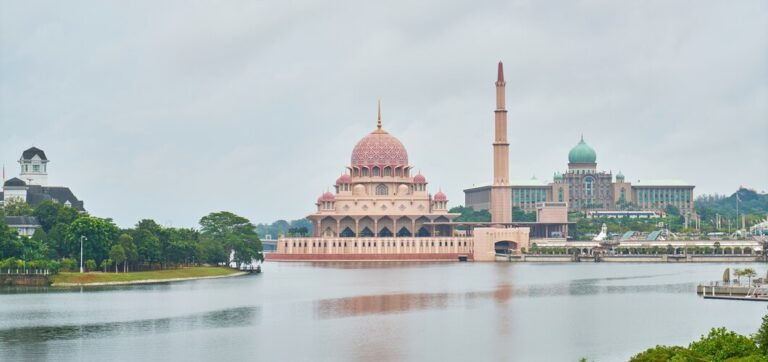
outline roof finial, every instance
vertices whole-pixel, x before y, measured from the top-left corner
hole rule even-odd
[[[503,85],[504,81],[504,78],[503,65],[502,61],[499,61],[498,65],[497,82],[499,85]]]
[[[583,133],[582,131],[581,136],[580,142],[582,142],[583,144],[584,140]]]
[[[378,102],[378,114],[377,129],[380,130],[381,130],[382,126],[381,111],[381,103],[379,99]]]

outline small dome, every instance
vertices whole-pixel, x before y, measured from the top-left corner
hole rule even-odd
[[[582,137],[579,143],[574,147],[570,151],[568,157],[570,163],[596,163],[596,152],[589,146],[585,143],[583,137]]]
[[[330,192],[326,192],[319,197],[321,198],[318,198],[318,202],[326,202],[333,201],[335,200],[335,196],[331,193]]]
[[[555,181],[559,181],[563,180],[563,175],[559,172],[555,172],[553,178]]]
[[[442,191],[438,191],[438,193],[434,195],[434,200],[437,201],[447,201],[447,197]]]
[[[4,183],[4,186],[18,187],[22,187],[27,185],[24,181],[18,178],[15,177],[8,180]]]
[[[348,174],[343,174],[336,180],[336,184],[348,184],[352,182],[352,179],[350,175]]]
[[[35,156],[37,155],[42,161],[47,161],[47,158],[43,150],[40,149],[36,147],[32,147],[22,152],[22,159],[25,160],[30,160]]]
[[[619,171],[616,176],[616,180],[619,181],[619,180],[623,181],[625,178],[622,172],[620,171]]]
[[[421,174],[419,173],[413,178],[413,182],[417,184],[425,184],[426,182],[426,181],[425,177]]]

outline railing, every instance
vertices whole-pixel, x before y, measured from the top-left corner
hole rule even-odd
[[[0,275],[49,275],[56,274],[55,270],[47,269],[0,269]]]

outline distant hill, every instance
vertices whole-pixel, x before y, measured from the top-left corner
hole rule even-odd
[[[736,212],[737,196],[740,200],[739,205],[739,214],[753,215],[763,218],[768,212],[768,194],[762,194],[750,189],[741,187],[730,196],[720,195],[702,195],[695,200],[695,208],[702,219],[710,219],[713,215],[718,214],[724,217],[736,217]]]

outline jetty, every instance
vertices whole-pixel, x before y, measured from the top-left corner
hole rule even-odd
[[[731,271],[728,267],[724,272],[722,281],[714,281],[697,285],[697,293],[705,299],[737,300],[756,301],[763,301],[768,302],[768,275],[764,278],[760,278],[752,280],[750,276],[748,283],[742,284],[739,279],[735,281],[731,279]],[[737,276],[754,275],[754,270],[750,269],[736,269],[733,274]]]

